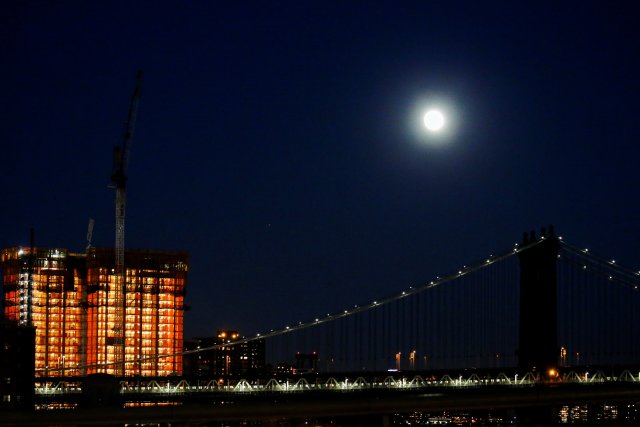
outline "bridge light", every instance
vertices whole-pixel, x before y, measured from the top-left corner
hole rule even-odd
[[[616,263],[615,259],[611,261],[611,264],[615,264]]]

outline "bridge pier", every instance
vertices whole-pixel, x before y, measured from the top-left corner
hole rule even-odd
[[[557,332],[557,260],[560,246],[560,242],[551,225],[548,231],[543,228],[540,237],[536,238],[534,231],[524,234],[521,249],[518,253],[520,265],[520,302],[518,364],[520,369],[524,371],[541,371],[546,374],[550,368],[556,368],[558,355]]]

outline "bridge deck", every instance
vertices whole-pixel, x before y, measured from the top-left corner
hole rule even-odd
[[[184,404],[176,406],[127,408],[104,408],[80,409],[72,411],[44,411],[33,413],[5,413],[0,424],[30,426],[61,423],[66,424],[100,425],[107,420],[111,423],[198,423],[217,421],[260,420],[342,416],[372,416],[415,411],[468,410],[515,408],[547,407],[588,402],[605,402],[610,403],[640,400],[640,388],[637,383],[621,382],[605,383],[563,384],[546,384],[529,387],[507,387],[442,389],[429,393],[417,390],[381,389],[358,393],[313,393],[253,395],[251,399],[231,399],[203,404]]]

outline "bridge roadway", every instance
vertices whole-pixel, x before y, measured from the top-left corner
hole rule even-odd
[[[227,395],[227,399],[194,403],[185,402],[176,406],[133,407],[125,408],[102,407],[59,411],[41,411],[25,413],[4,413],[0,425],[30,426],[60,424],[73,425],[91,425],[145,423],[201,423],[221,421],[299,419],[345,417],[368,418],[367,425],[384,425],[390,414],[417,411],[462,411],[552,407],[570,404],[591,403],[615,403],[640,401],[640,385],[636,382],[599,383],[544,383],[526,387],[500,386],[472,388],[433,387],[428,389],[373,389],[355,392],[313,391],[302,393],[272,393]]]

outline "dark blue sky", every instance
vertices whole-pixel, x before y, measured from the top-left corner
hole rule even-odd
[[[221,326],[251,334],[394,293],[511,246],[525,230],[553,223],[566,240],[635,268],[640,267],[640,212],[638,178],[640,103],[640,22],[631,2],[445,2],[165,2],[6,1],[0,5],[0,126],[2,187],[0,217],[0,246],[28,245],[29,227],[36,228],[37,244],[83,250],[88,219],[95,218],[94,245],[114,245],[114,192],[108,189],[113,146],[119,143],[137,68],[146,72],[129,169],[126,246],[184,250],[191,252],[186,336],[213,334]],[[436,138],[418,130],[416,116],[431,102],[444,106],[453,125],[445,138]]]

